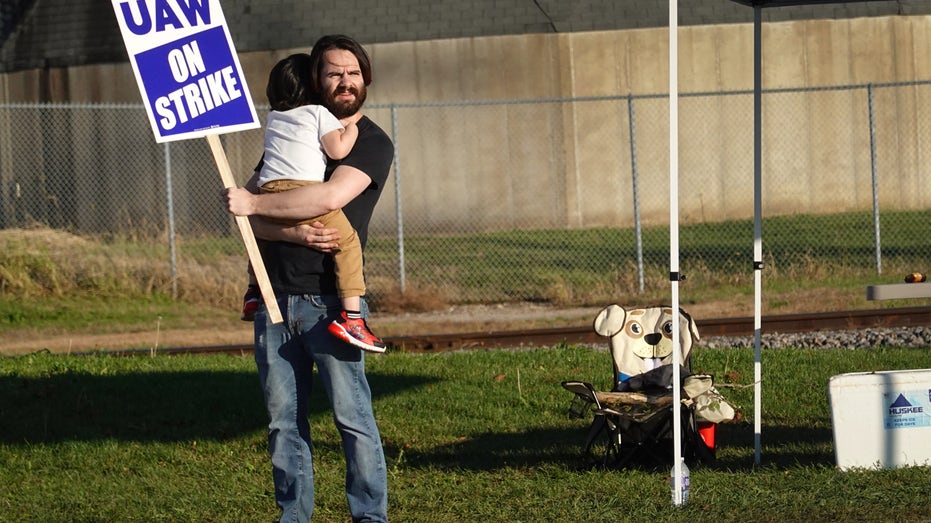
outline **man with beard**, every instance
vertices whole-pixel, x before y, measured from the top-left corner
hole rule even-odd
[[[311,89],[313,68],[310,54],[296,53],[280,60],[271,70],[266,92],[271,109],[266,118],[263,164],[257,182],[261,194],[279,192],[306,185],[325,182],[327,159],[340,160],[346,157],[354,146],[359,128],[348,118],[345,126],[326,108],[319,104],[319,94]],[[325,227],[336,229],[341,237],[339,250],[333,254],[334,269],[343,310],[329,328],[331,333],[355,347],[373,352],[385,352],[385,344],[373,334],[361,314],[361,297],[365,292],[361,244],[355,231],[341,210],[337,210],[299,222],[309,224],[320,222]],[[255,277],[251,275],[249,287],[243,299],[242,320],[253,321],[261,297]]]
[[[251,216],[256,236],[261,239],[260,249],[284,322],[272,324],[263,305],[255,316],[255,357],[269,417],[268,435],[277,503],[282,512],[280,521],[307,523],[312,517],[314,502],[314,481],[308,411],[314,364],[333,410],[334,422],[340,434],[346,461],[346,493],[353,522],[387,522],[387,478],[384,454],[371,403],[371,391],[364,372],[364,351],[347,351],[344,343],[328,333],[328,327],[341,310],[331,253],[339,247],[337,230],[325,228],[322,224],[283,226],[262,218],[301,220],[341,208],[356,231],[364,251],[370,218],[387,179],[394,150],[388,135],[360,112],[372,79],[370,59],[360,44],[345,35],[329,35],[317,40],[311,53],[311,88],[317,92],[322,104],[341,120],[358,126],[358,138],[350,154],[341,160],[327,162],[327,182],[276,193],[257,194],[255,174],[245,188],[224,190],[228,211],[236,215]],[[361,308],[364,316],[368,312],[364,300]]]

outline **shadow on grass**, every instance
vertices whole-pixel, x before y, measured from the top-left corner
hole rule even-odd
[[[267,422],[258,379],[254,371],[188,371],[184,372],[140,372],[104,376],[70,373],[37,378],[12,376],[0,377],[0,443],[10,444],[108,440],[149,441],[225,440],[253,433],[264,433]],[[386,453],[395,458],[402,455],[408,466],[494,470],[508,467],[527,468],[549,464],[581,469],[592,467],[582,450],[588,426],[575,427],[545,427],[518,431],[494,431],[470,435],[452,444],[423,450],[394,448],[391,443],[386,444]],[[834,466],[833,437],[830,428],[764,425],[762,437],[762,465],[783,468],[813,465]],[[723,470],[748,470],[754,467],[754,435],[751,423],[719,424],[717,434],[718,460],[710,467]],[[423,387],[436,380],[424,375],[382,375],[370,373],[370,382],[380,398]],[[310,418],[330,416],[329,402],[316,382],[309,412]]]
[[[33,443],[114,439],[126,441],[182,441],[194,439],[223,440],[266,429],[267,421],[259,381],[255,372],[215,371],[129,373],[107,376],[72,373],[40,378],[0,377],[0,443]],[[429,379],[417,376],[392,376],[389,380],[372,377],[382,383],[379,395],[391,394],[422,385]],[[316,379],[310,409],[310,417],[329,416],[329,404]]]
[[[829,428],[805,426],[764,425],[761,430],[761,465],[781,469],[786,469],[801,466],[835,466],[835,457],[833,451],[833,431]],[[754,426],[748,423],[718,424],[716,438],[716,444],[719,449],[729,448],[737,452],[719,452],[718,459],[712,466],[719,469],[741,469],[752,468],[754,464],[755,446]]]
[[[585,465],[580,446],[580,434],[578,430],[566,428],[558,429],[545,428],[513,433],[490,432],[466,437],[456,443],[437,447],[426,451],[404,450],[404,464],[409,467],[464,469],[479,471],[489,471],[504,468],[525,468],[551,464],[564,465],[572,467]],[[386,448],[386,453],[397,456],[399,450],[392,448]]]
[[[404,463],[410,467],[462,469],[488,471],[506,468],[530,468],[548,464],[582,470],[600,468],[599,464],[583,452],[586,431],[569,428],[535,429],[516,433],[491,432],[467,437],[456,443],[421,452],[404,450]],[[764,428],[762,462],[764,466],[786,469],[802,466],[834,466],[833,437],[830,429],[773,426]],[[754,468],[754,440],[752,424],[727,424],[719,426],[717,435],[718,459],[714,462],[699,465],[716,470],[749,471]],[[633,459],[626,468],[665,473],[671,460],[659,459],[653,456]],[[400,450],[386,446],[386,452],[396,459]],[[729,447],[727,452],[721,451],[725,447]]]

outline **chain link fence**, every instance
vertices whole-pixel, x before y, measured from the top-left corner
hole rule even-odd
[[[393,136],[397,152],[392,175],[371,224],[366,273],[372,294],[417,291],[440,292],[452,303],[560,299],[584,287],[638,292],[668,276],[668,98],[659,94],[643,96],[384,105],[367,106],[367,114]],[[931,247],[926,240],[931,206],[926,169],[931,148],[927,114],[931,109],[931,82],[765,91],[763,98],[763,171],[764,255],[782,267],[828,258],[881,275],[888,260],[909,264],[929,259]],[[142,105],[84,105],[0,104],[0,229],[43,226],[82,236],[129,239],[150,245],[171,269],[174,295],[186,280],[184,261],[229,258],[236,269],[227,276],[238,282],[244,279],[245,255],[235,223],[223,208],[219,195],[222,185],[205,139],[155,144]],[[680,255],[683,268],[751,273],[753,197],[753,92],[684,93],[680,102]],[[262,130],[223,135],[224,148],[239,182],[244,183],[261,155]]]

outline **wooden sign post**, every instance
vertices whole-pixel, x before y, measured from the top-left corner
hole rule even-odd
[[[262,295],[264,299],[271,323],[281,323],[283,320],[262,259],[248,217],[242,216],[235,216],[250,262]],[[208,135],[207,138],[225,188],[231,188],[236,187],[227,159],[218,135]]]

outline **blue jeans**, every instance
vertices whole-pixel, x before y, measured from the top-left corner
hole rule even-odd
[[[284,321],[278,324],[269,323],[266,308],[260,307],[255,319],[255,356],[270,422],[268,428],[269,449],[272,463],[276,502],[282,512],[281,523],[306,523],[310,521],[314,505],[314,480],[308,410],[313,379],[313,365],[317,366],[319,378],[332,406],[334,422],[340,434],[346,462],[346,489],[349,509],[354,522],[387,522],[387,478],[385,458],[371,403],[371,392],[364,371],[364,352],[339,340],[327,331],[327,327],[340,309],[340,302],[337,296],[289,295],[277,299]],[[367,305],[362,301],[362,313],[367,314]]]

